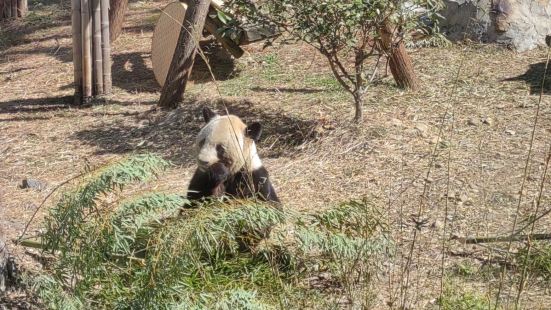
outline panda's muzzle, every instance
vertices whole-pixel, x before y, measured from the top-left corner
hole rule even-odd
[[[229,170],[224,164],[219,162],[219,163],[212,164],[208,169],[209,177],[211,181],[215,184],[219,184],[224,182],[230,175],[230,171]]]
[[[198,166],[204,169],[208,169],[209,163],[208,161],[204,161],[199,159],[198,162]]]

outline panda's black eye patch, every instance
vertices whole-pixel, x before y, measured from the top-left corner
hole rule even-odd
[[[219,144],[217,144],[216,147],[217,155],[219,159],[225,158],[224,157],[225,153],[225,149],[223,145]]]
[[[217,156],[219,160],[219,162],[229,166],[232,165],[233,162],[226,152],[226,148],[222,145],[218,144],[216,147]]]

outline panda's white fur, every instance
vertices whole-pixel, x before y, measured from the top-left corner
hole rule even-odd
[[[210,119],[208,123],[201,129],[197,137],[196,144],[198,155],[197,157],[199,166],[205,168],[219,161],[219,155],[217,150],[217,146],[222,146],[227,156],[232,159],[231,165],[228,167],[231,174],[236,173],[244,168],[247,171],[253,171],[262,167],[262,163],[258,154],[255,143],[252,139],[246,136],[247,125],[238,117],[233,115],[216,115]]]
[[[268,172],[259,157],[255,143],[260,138],[262,130],[260,123],[256,122],[246,125],[239,117],[232,115],[219,115],[205,106],[203,114],[206,124],[200,131],[196,141],[198,166],[190,182],[188,189],[188,199],[193,200],[201,199],[211,196],[227,196],[239,198],[256,197],[267,201],[280,202],[270,180]]]

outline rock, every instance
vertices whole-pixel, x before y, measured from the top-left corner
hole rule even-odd
[[[421,123],[419,123],[415,125],[415,128],[418,132],[421,137],[426,138],[428,137],[429,130],[429,126],[425,124]]]
[[[430,228],[433,229],[441,229],[443,227],[443,223],[439,220],[435,220],[431,225]]]
[[[470,199],[469,200],[469,196],[463,193],[459,195],[458,200],[461,201],[466,204]]]
[[[524,51],[545,46],[547,42],[551,42],[546,36],[551,35],[551,1],[499,0],[482,0],[478,1],[458,0],[444,0],[445,7],[440,13],[443,18],[440,24],[443,33],[453,40],[462,40],[466,38],[473,40],[485,42],[494,42],[506,45],[520,51]]]
[[[448,148],[452,145],[451,142],[444,140],[440,140],[439,145],[438,143],[438,147],[441,149],[445,149]]]
[[[482,122],[487,125],[492,126],[494,122],[492,118],[488,117],[484,118]]]
[[[447,198],[451,200],[455,200],[457,199],[455,191],[451,190],[447,193]]]
[[[29,188],[41,191],[46,188],[47,183],[34,179],[28,179],[28,178],[23,180],[21,185],[20,188],[25,189]]]
[[[391,125],[396,127],[400,127],[404,124],[403,123],[401,120],[394,118],[392,119],[391,120]]]
[[[512,136],[516,134],[517,133],[513,130],[505,130],[505,133],[511,135]]]
[[[468,125],[473,126],[477,126],[479,125],[479,121],[478,120],[474,118],[470,118],[467,122]]]

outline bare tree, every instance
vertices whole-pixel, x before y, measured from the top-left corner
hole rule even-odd
[[[110,0],[109,2],[110,6],[109,10],[110,40],[111,42],[117,39],[120,34],[121,34],[128,5],[128,0]]]
[[[407,88],[413,90],[417,90],[419,87],[419,80],[415,73],[411,59],[408,53],[407,53],[403,39],[397,38],[397,35],[387,21],[380,30],[380,39],[382,48],[387,54],[389,58],[389,66],[394,79],[399,88]]]

